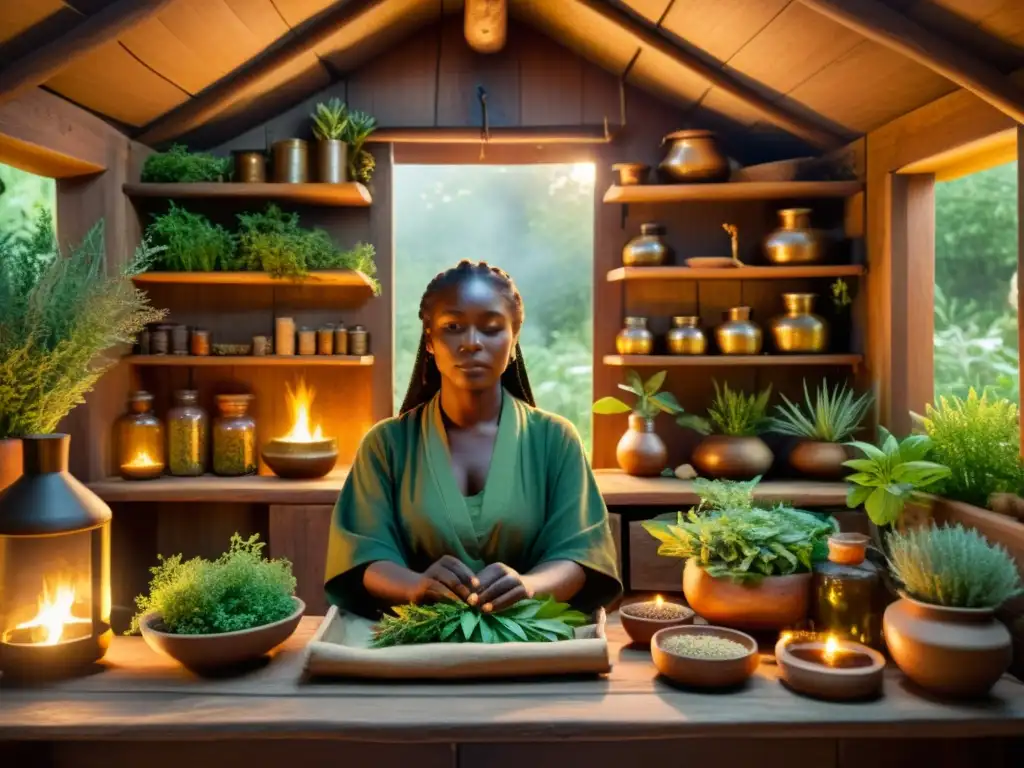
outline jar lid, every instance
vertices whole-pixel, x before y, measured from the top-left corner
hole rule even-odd
[[[640,228],[641,234],[648,235],[662,235],[666,232],[664,225],[654,222],[642,223]]]
[[[174,391],[174,397],[176,401],[183,402],[195,402],[198,398],[198,390],[182,389]]]
[[[626,326],[646,326],[647,321],[647,317],[637,316],[627,316],[624,320]]]
[[[130,393],[129,396],[129,401],[134,402],[151,402],[153,399],[153,395],[147,391],[143,390],[138,390]]]
[[[352,330],[355,331],[365,331],[365,329],[362,325],[358,324],[354,326]]]
[[[700,320],[700,316],[672,316],[672,322],[678,326],[695,326],[699,324]]]

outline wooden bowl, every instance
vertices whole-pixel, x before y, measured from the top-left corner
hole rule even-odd
[[[283,642],[294,632],[302,617],[306,606],[300,598],[292,597],[295,609],[291,615],[277,622],[245,630],[214,634],[192,635],[173,634],[159,630],[160,614],[149,614],[140,621],[142,635],[147,645],[153,650],[177,661],[192,671],[212,671],[253,661],[265,655]]]
[[[793,690],[815,698],[837,701],[846,701],[873,698],[879,695],[882,689],[886,659],[878,652],[861,644],[839,641],[839,652],[855,654],[861,659],[862,666],[828,667],[802,656],[802,653],[820,654],[826,643],[818,641],[803,642],[780,639],[775,648],[775,655],[781,678]]]
[[[293,442],[275,438],[269,441],[261,450],[261,458],[277,476],[286,479],[316,479],[324,476],[334,469],[338,455],[337,441],[333,437],[306,443]]]
[[[659,631],[666,628],[692,624],[695,615],[693,610],[677,603],[666,603],[666,605],[674,605],[681,609],[680,615],[676,618],[668,619],[656,619],[633,615],[630,610],[635,604],[622,605],[619,609],[620,621],[627,634],[634,643],[645,645],[650,643],[654,635]]]
[[[753,674],[760,662],[757,641],[745,633],[723,627],[704,625],[691,625],[668,628],[658,631],[651,641],[652,659],[659,673],[675,683],[690,687],[707,689],[736,687],[742,684]],[[746,655],[733,659],[707,659],[678,655],[664,649],[663,644],[668,638],[683,634],[715,636],[741,643],[747,650]]]
[[[732,258],[728,257],[694,257],[686,259],[686,266],[693,268],[735,268],[738,266]]]

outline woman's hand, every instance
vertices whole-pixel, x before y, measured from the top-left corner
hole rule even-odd
[[[424,571],[414,593],[412,603],[429,603],[441,601],[466,601],[479,585],[478,579],[466,565],[456,558],[449,555],[444,555]]]
[[[473,594],[469,595],[467,602],[471,605],[480,605],[483,612],[497,612],[509,607],[522,600],[533,597],[533,591],[520,574],[510,567],[502,563],[494,563],[483,569],[476,577],[478,584]]]

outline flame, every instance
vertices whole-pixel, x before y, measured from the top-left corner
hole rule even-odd
[[[823,653],[823,659],[827,665],[832,666],[835,664],[839,649],[839,645],[838,641],[834,635],[828,635]]]
[[[311,407],[316,391],[306,385],[304,379],[300,378],[299,382],[294,392],[290,385],[286,383],[286,396],[289,409],[292,415],[292,426],[290,431],[279,440],[290,442],[303,442],[307,443],[322,440],[323,436],[321,428],[318,424],[311,432]]]
[[[153,458],[145,449],[134,456],[131,461],[123,464],[123,468],[130,469],[148,468],[153,467],[160,466],[160,463]]]
[[[663,598],[659,595],[657,595],[655,600],[655,604],[657,608],[662,606],[664,602]]]
[[[42,629],[45,633],[45,639],[36,644],[43,645],[56,645],[61,639],[66,625],[90,623],[92,619],[85,619],[74,616],[72,611],[76,595],[75,588],[68,583],[58,583],[53,598],[44,579],[43,590],[38,599],[38,613],[34,618],[15,627],[16,630]]]

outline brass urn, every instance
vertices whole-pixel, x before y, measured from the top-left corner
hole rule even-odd
[[[692,456],[692,462],[702,475],[718,479],[747,480],[766,473],[772,465],[774,456],[771,450],[759,436],[710,435],[702,440],[695,449]]]
[[[744,306],[730,308],[727,312],[727,321],[718,326],[715,332],[717,342],[722,355],[755,355],[761,352],[763,339],[762,330],[758,325],[750,320],[751,308]]]
[[[676,355],[705,355],[707,340],[705,335],[699,327],[699,316],[677,316],[672,318],[672,327],[668,332],[666,338],[669,353]]]
[[[811,210],[806,208],[796,208],[777,211],[781,221],[781,226],[767,237],[765,244],[766,256],[769,262],[779,265],[792,265],[816,263],[822,260],[824,253],[824,243],[821,233],[811,228],[810,218]]]
[[[663,225],[652,222],[641,224],[641,234],[631,239],[624,247],[622,253],[622,261],[624,266],[630,267],[659,266],[670,262],[673,257],[673,251],[664,240],[665,230]]]
[[[667,450],[663,440],[654,432],[654,420],[632,412],[629,417],[629,426],[617,444],[616,457],[619,466],[625,473],[635,476],[659,476],[666,466],[667,460]]]
[[[669,182],[719,182],[728,180],[730,173],[729,162],[719,148],[713,132],[706,130],[681,130],[669,134],[663,138],[662,145],[669,143],[669,149],[665,157],[658,166],[660,177]]]
[[[651,353],[653,348],[653,334],[647,329],[647,317],[625,317],[625,327],[616,335],[616,349],[619,355],[647,355]]]
[[[776,350],[783,353],[818,353],[825,349],[828,341],[827,326],[822,318],[812,313],[816,293],[785,293],[783,297],[786,313],[773,319],[770,324]]]

